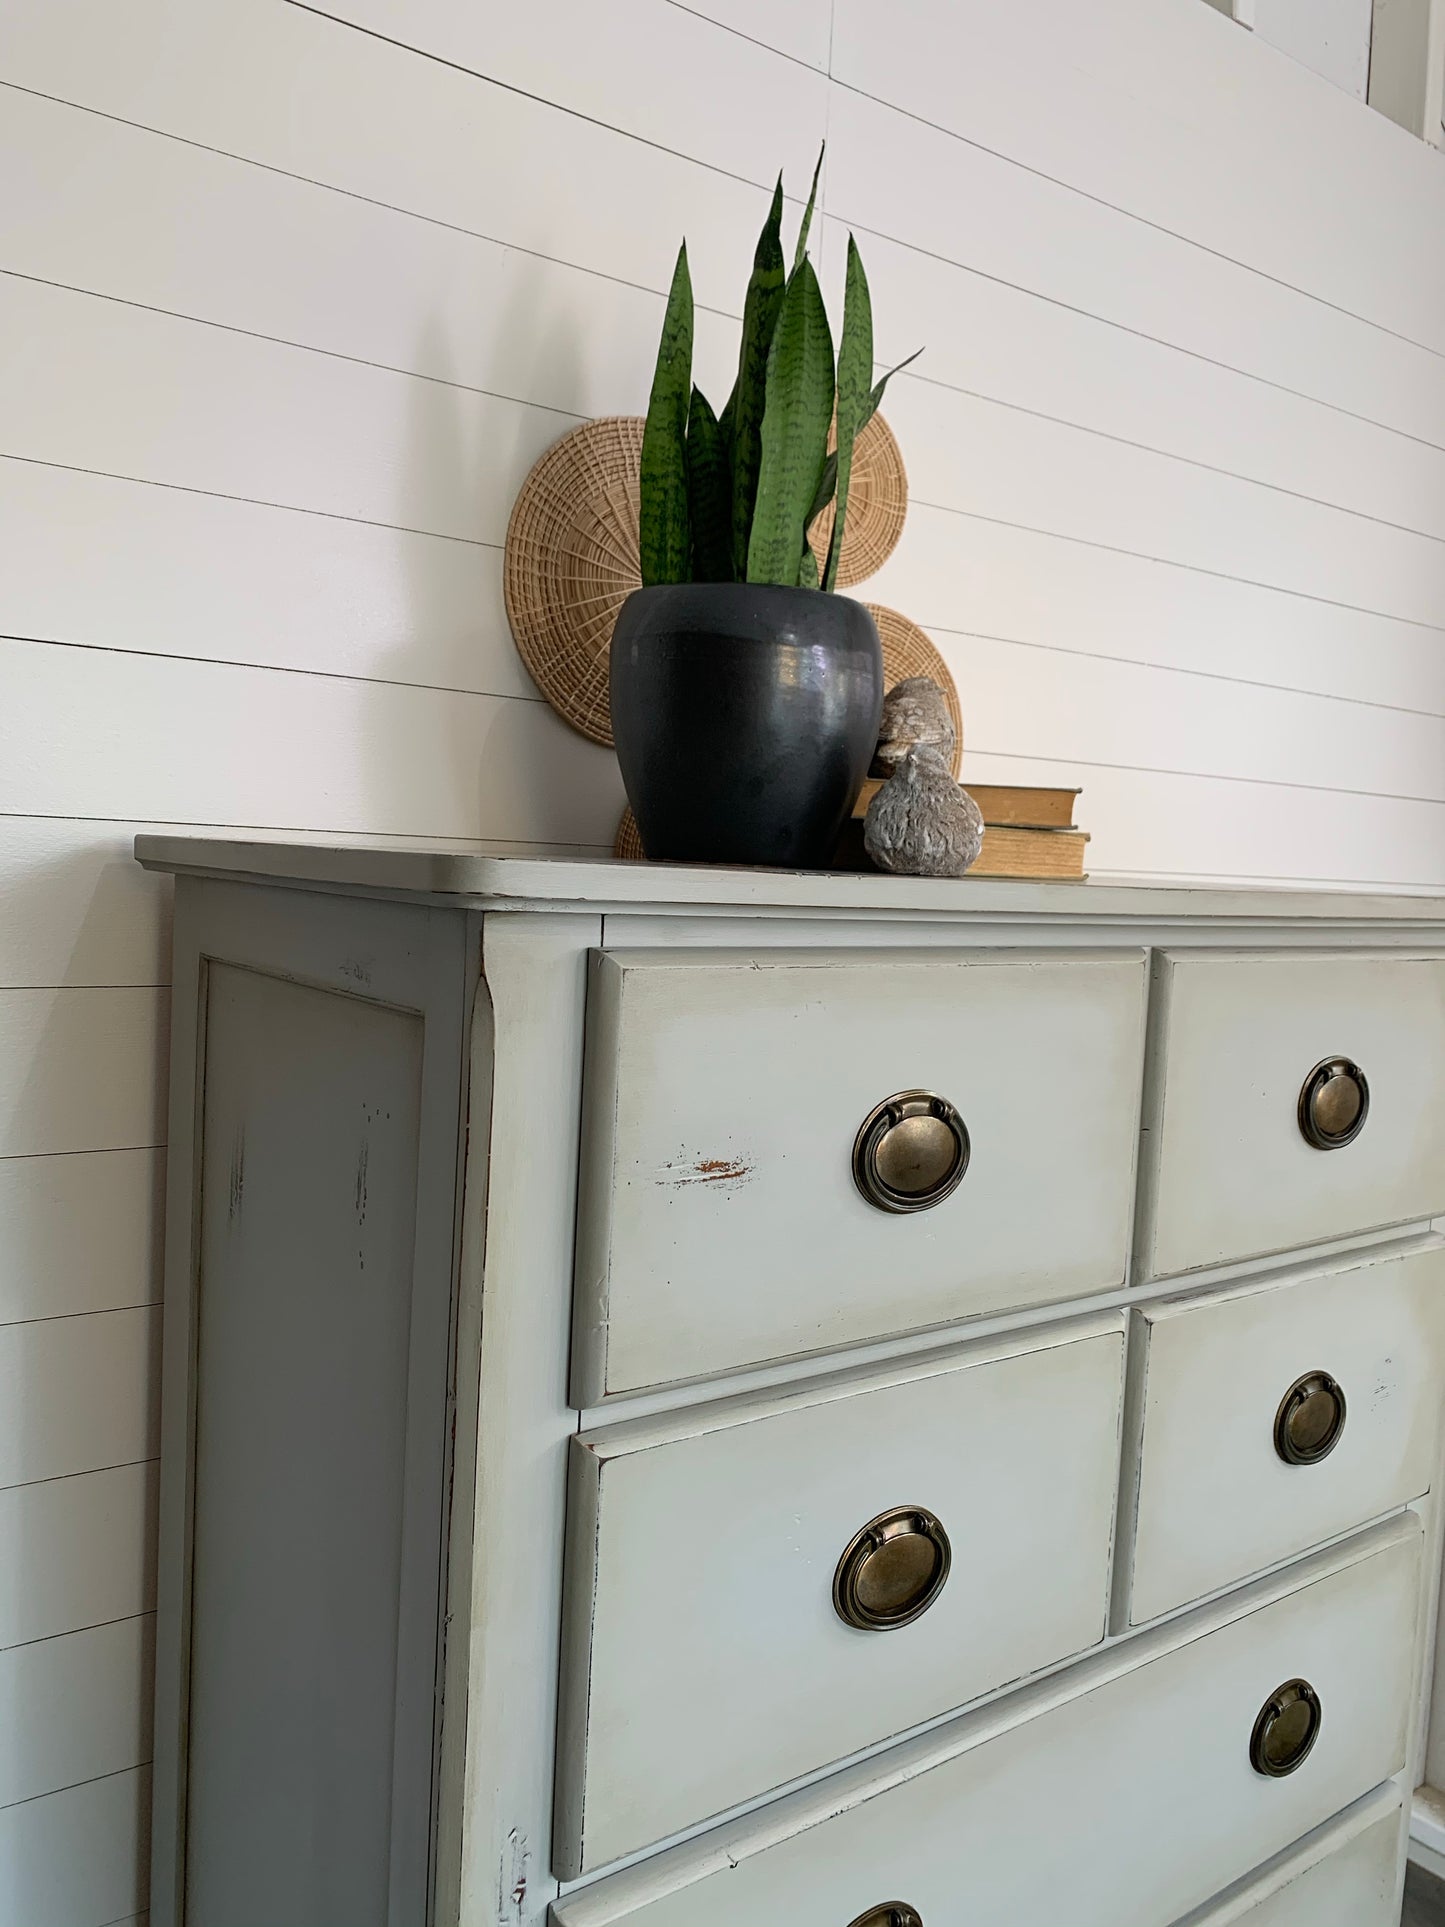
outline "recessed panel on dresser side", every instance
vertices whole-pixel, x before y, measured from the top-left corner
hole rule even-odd
[[[945,1325],[973,1315],[1066,1301],[1121,1287],[1125,1279],[1142,1069],[1145,981],[1143,951],[942,949],[604,951],[591,962],[572,1393],[577,1405]],[[898,1211],[867,1195],[861,1133],[890,1098],[940,1100],[967,1154],[962,1178],[927,1207]]]

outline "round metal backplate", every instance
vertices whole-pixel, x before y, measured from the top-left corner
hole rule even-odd
[[[905,1903],[889,1902],[871,1908],[851,1922],[849,1927],[923,1927],[922,1918],[916,1910]]]
[[[1318,1696],[1308,1681],[1298,1677],[1280,1686],[1267,1700],[1256,1720],[1250,1740],[1249,1757],[1255,1771],[1268,1778],[1283,1778],[1295,1772],[1306,1760],[1316,1742],[1322,1721],[1322,1710]]]
[[[1301,1088],[1298,1104],[1298,1121],[1301,1134],[1314,1149],[1330,1150],[1347,1146],[1361,1133],[1367,1119],[1370,1101],[1368,1083],[1360,1067],[1345,1056],[1323,1060],[1312,1069]]]
[[[927,1611],[941,1593],[951,1566],[951,1545],[941,1522],[925,1508],[905,1505],[875,1517],[853,1537],[837,1564],[832,1586],[835,1611],[846,1624],[865,1631],[897,1629],[910,1623]]]
[[[855,1138],[852,1163],[855,1182],[862,1196],[876,1208],[895,1213],[915,1212],[939,1204],[956,1190],[967,1169],[971,1150],[968,1131],[955,1107],[945,1099],[921,1089],[897,1093],[880,1103],[865,1118]]]
[[[1345,1395],[1337,1381],[1328,1372],[1316,1371],[1302,1375],[1286,1392],[1275,1417],[1274,1437],[1277,1454],[1287,1464],[1307,1466],[1319,1463],[1333,1451],[1343,1431],[1347,1414]]]

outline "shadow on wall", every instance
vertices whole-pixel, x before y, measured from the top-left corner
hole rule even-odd
[[[358,732],[357,753],[366,760],[364,793],[375,802],[370,818],[378,829],[404,834],[609,845],[625,799],[613,755],[568,730],[540,697],[394,689],[384,741],[363,726]],[[398,496],[407,499],[413,479],[444,499],[480,504],[499,472],[519,487],[535,454],[536,417],[520,406],[501,413],[505,433],[484,442],[469,435],[466,410],[438,408],[434,405],[411,409]],[[578,321],[560,313],[539,330],[540,296],[533,300],[533,276],[523,276],[512,294],[512,316],[498,334],[507,338],[527,329],[535,365],[550,371],[544,389],[581,383]],[[435,636],[459,618],[440,598],[420,550],[412,547],[408,594],[411,634]],[[456,641],[481,665],[513,647],[499,590],[493,603],[465,612],[469,633]],[[414,364],[442,384],[452,380],[444,328],[432,319],[418,342]],[[382,673],[413,683],[424,673],[405,646],[394,653]],[[556,435],[565,433],[576,418],[557,412]],[[515,373],[516,347],[506,353]],[[419,791],[411,773],[424,772]]]

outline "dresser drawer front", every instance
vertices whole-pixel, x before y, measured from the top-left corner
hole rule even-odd
[[[1217,1906],[1191,1917],[1178,1927],[1398,1927],[1400,1864],[1404,1816],[1400,1792],[1392,1788],[1366,1801],[1336,1825],[1324,1830]]]
[[[1097,1643],[1104,1631],[1122,1392],[1123,1320],[1112,1318],[969,1353],[956,1352],[772,1402],[734,1401],[671,1420],[581,1436],[574,1445],[556,1864],[565,1876],[608,1863]]]
[[[1142,1263],[1144,1275],[1163,1277],[1428,1217],[1445,1208],[1445,958],[1368,954],[1253,955],[1170,952],[1156,957],[1153,1073],[1143,1172]]]
[[[719,1830],[692,1847],[556,1903],[557,1927],[735,1927],[740,1920],[788,1922],[788,1927],[842,1927],[889,1900],[913,1907],[926,1927],[971,1927],[971,1923],[1067,1921],[1071,1927],[1153,1927],[1179,1919],[1399,1770],[1404,1760],[1420,1579],[1420,1532],[1413,1520],[1341,1555],[1342,1564],[1294,1591],[1193,1637],[1185,1621],[1148,1661],[1086,1689],[1101,1662],[1084,1662],[1082,1683],[1059,1682],[1060,1703],[1035,1690],[966,1718],[954,1733],[901,1749],[893,1782],[859,1781],[769,1817]],[[1313,1683],[1324,1713],[1317,1740],[1298,1772],[1268,1779],[1249,1765],[1250,1740],[1258,1710],[1281,1683],[1302,1675]]]
[[[1132,1567],[1128,1619],[1136,1625],[1244,1579],[1418,1497],[1432,1486],[1439,1453],[1440,1387],[1445,1374],[1445,1248],[1372,1259],[1348,1269],[1272,1281],[1200,1299],[1154,1304],[1135,1313],[1135,1400],[1130,1427],[1136,1479],[1132,1509],[1126,1495],[1126,1560]]]
[[[1143,953],[691,952],[616,951],[595,956],[588,1009],[587,1115],[579,1206],[576,1403],[943,1324],[969,1315],[1070,1298],[1123,1283],[1142,1067],[1145,976]],[[920,1186],[936,1178],[939,1201],[921,1209],[886,1209],[877,1181]],[[899,1129],[878,1107],[912,1092],[942,1100],[932,1113]],[[967,1164],[942,1168],[966,1133]]]

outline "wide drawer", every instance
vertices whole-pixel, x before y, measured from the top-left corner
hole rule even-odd
[[[1348,1269],[1271,1279],[1218,1295],[1156,1303],[1135,1312],[1130,1469],[1126,1469],[1122,1571],[1130,1569],[1129,1622],[1135,1625],[1239,1581],[1424,1494],[1433,1482],[1439,1453],[1441,1385],[1445,1378],[1445,1246],[1363,1260]]]
[[[1364,1800],[1333,1825],[1322,1829],[1215,1905],[1189,1916],[1179,1927],[1349,1927],[1398,1927],[1403,1803],[1398,1786],[1390,1785]]]
[[[1145,977],[1143,953],[856,952],[617,951],[594,956],[587,1014],[586,1120],[579,1206],[574,1400],[585,1407],[606,1397],[1121,1285],[1125,1274],[1142,1063]]]
[[[1445,958],[1390,954],[1260,954],[1165,952],[1156,956],[1151,1075],[1141,1182],[1141,1274],[1162,1277],[1429,1217],[1445,1207]]]
[[[1418,1614],[1421,1530],[1411,1514],[1291,1574],[1292,1591],[1266,1584],[1113,1649],[870,1764],[554,1903],[555,1927],[736,1927],[739,1921],[787,1922],[789,1927],[844,1927],[891,1903],[913,1907],[924,1927],[1067,1921],[1070,1927],[1159,1927],[1182,1916],[1398,1771],[1404,1760]],[[1312,1750],[1287,1777],[1265,1777],[1250,1764],[1255,1724],[1281,1688],[1301,1677],[1315,1690],[1323,1714]]]
[[[1121,1316],[825,1382],[789,1397],[736,1400],[579,1437],[573,1446],[555,1862],[564,1878],[617,1859],[1099,1642],[1104,1632],[1116,1484],[1124,1348]]]

